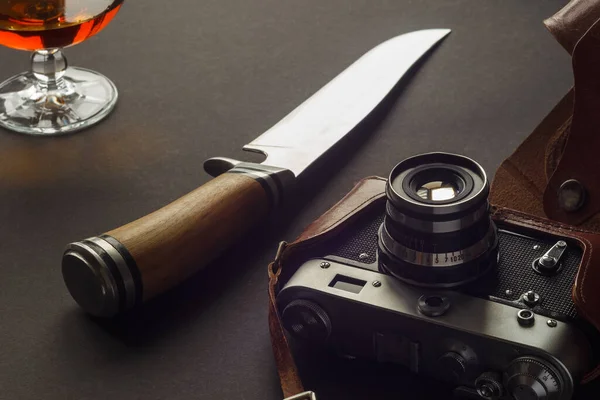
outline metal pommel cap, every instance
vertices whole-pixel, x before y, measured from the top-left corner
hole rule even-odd
[[[133,258],[121,243],[109,236],[91,238],[68,245],[63,256],[62,271],[64,281],[73,299],[89,314],[100,317],[111,317],[133,307],[142,302],[142,285],[141,276]]]

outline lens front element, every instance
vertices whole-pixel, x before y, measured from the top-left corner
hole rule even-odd
[[[417,191],[418,196],[425,200],[438,201],[442,201],[454,199],[459,192],[459,190],[454,183],[441,181],[434,181],[432,182],[428,182],[422,185]]]

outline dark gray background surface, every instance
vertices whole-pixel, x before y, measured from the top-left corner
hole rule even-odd
[[[479,160],[492,177],[495,170],[569,89],[572,79],[569,56],[545,29],[541,21],[558,10],[566,1],[509,1],[237,0],[127,1],[118,18],[100,35],[66,52],[72,65],[96,69],[114,80],[121,92],[120,104],[110,119],[80,134],[57,138],[32,138],[0,130],[0,399],[281,399],[281,393],[271,352],[267,324],[267,264],[274,256],[278,240],[290,240],[367,175],[386,175],[395,164],[406,156],[433,150],[459,152]],[[241,152],[241,146],[266,130],[370,48],[394,35],[423,28],[449,28],[454,31],[404,84],[381,121],[362,128],[305,180],[302,192],[275,217],[205,271],[177,289],[152,302],[131,318],[103,323],[90,319],[78,309],[65,289],[60,272],[61,253],[67,243],[101,233],[153,211],[210,180],[201,163],[211,155],[257,160]],[[420,399],[447,395],[442,386],[392,370],[331,360],[316,362],[300,361],[308,386],[321,394],[319,399],[360,398]],[[6,78],[28,67],[28,54],[1,48],[0,77]]]

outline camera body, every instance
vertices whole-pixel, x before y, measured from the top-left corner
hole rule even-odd
[[[467,244],[457,242],[455,235],[440,241],[438,233],[428,241],[436,243],[437,252],[428,252],[426,243],[415,234],[411,243],[401,242],[402,254],[382,242],[382,232],[391,213],[389,192],[387,203],[381,202],[360,215],[343,231],[308,251],[296,261],[297,267],[277,294],[277,305],[284,327],[294,337],[315,346],[326,346],[346,357],[365,358],[402,365],[414,373],[426,375],[456,385],[455,395],[485,399],[534,399],[567,400],[571,398],[578,382],[591,365],[592,359],[590,341],[571,297],[571,292],[582,256],[582,250],[568,239],[491,220],[487,207],[487,194],[483,195],[486,213],[475,219],[489,218],[490,224],[479,232],[494,232],[482,236],[489,247],[478,259],[464,250],[480,239],[470,237]],[[404,270],[421,267],[428,274],[436,274],[436,268],[445,268],[440,283],[427,277],[418,282],[407,279]],[[465,216],[473,212],[461,209],[459,216],[463,222],[457,229],[465,231]],[[408,262],[412,264],[399,273],[397,267],[388,267],[392,263]],[[458,279],[459,285],[451,284],[461,276],[476,275],[476,279]],[[454,218],[447,215],[440,220],[445,227]],[[470,210],[480,210],[480,200]],[[468,268],[456,271],[469,263]],[[484,263],[486,267],[472,267]]]

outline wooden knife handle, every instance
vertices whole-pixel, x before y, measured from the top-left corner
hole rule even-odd
[[[70,244],[64,254],[62,266],[64,280],[70,293],[83,309],[96,316],[112,316],[137,305],[178,284],[208,264],[254,225],[266,217],[274,203],[273,187],[278,187],[273,175],[249,171],[237,167],[231,171],[223,174],[190,193],[157,211],[103,235]]]
[[[241,174],[225,173],[167,206],[145,217],[109,232],[107,234],[120,242],[129,252],[135,261],[142,277],[145,300],[179,283],[202,267],[210,262],[252,226],[268,214],[268,201],[265,191],[255,179]]]

